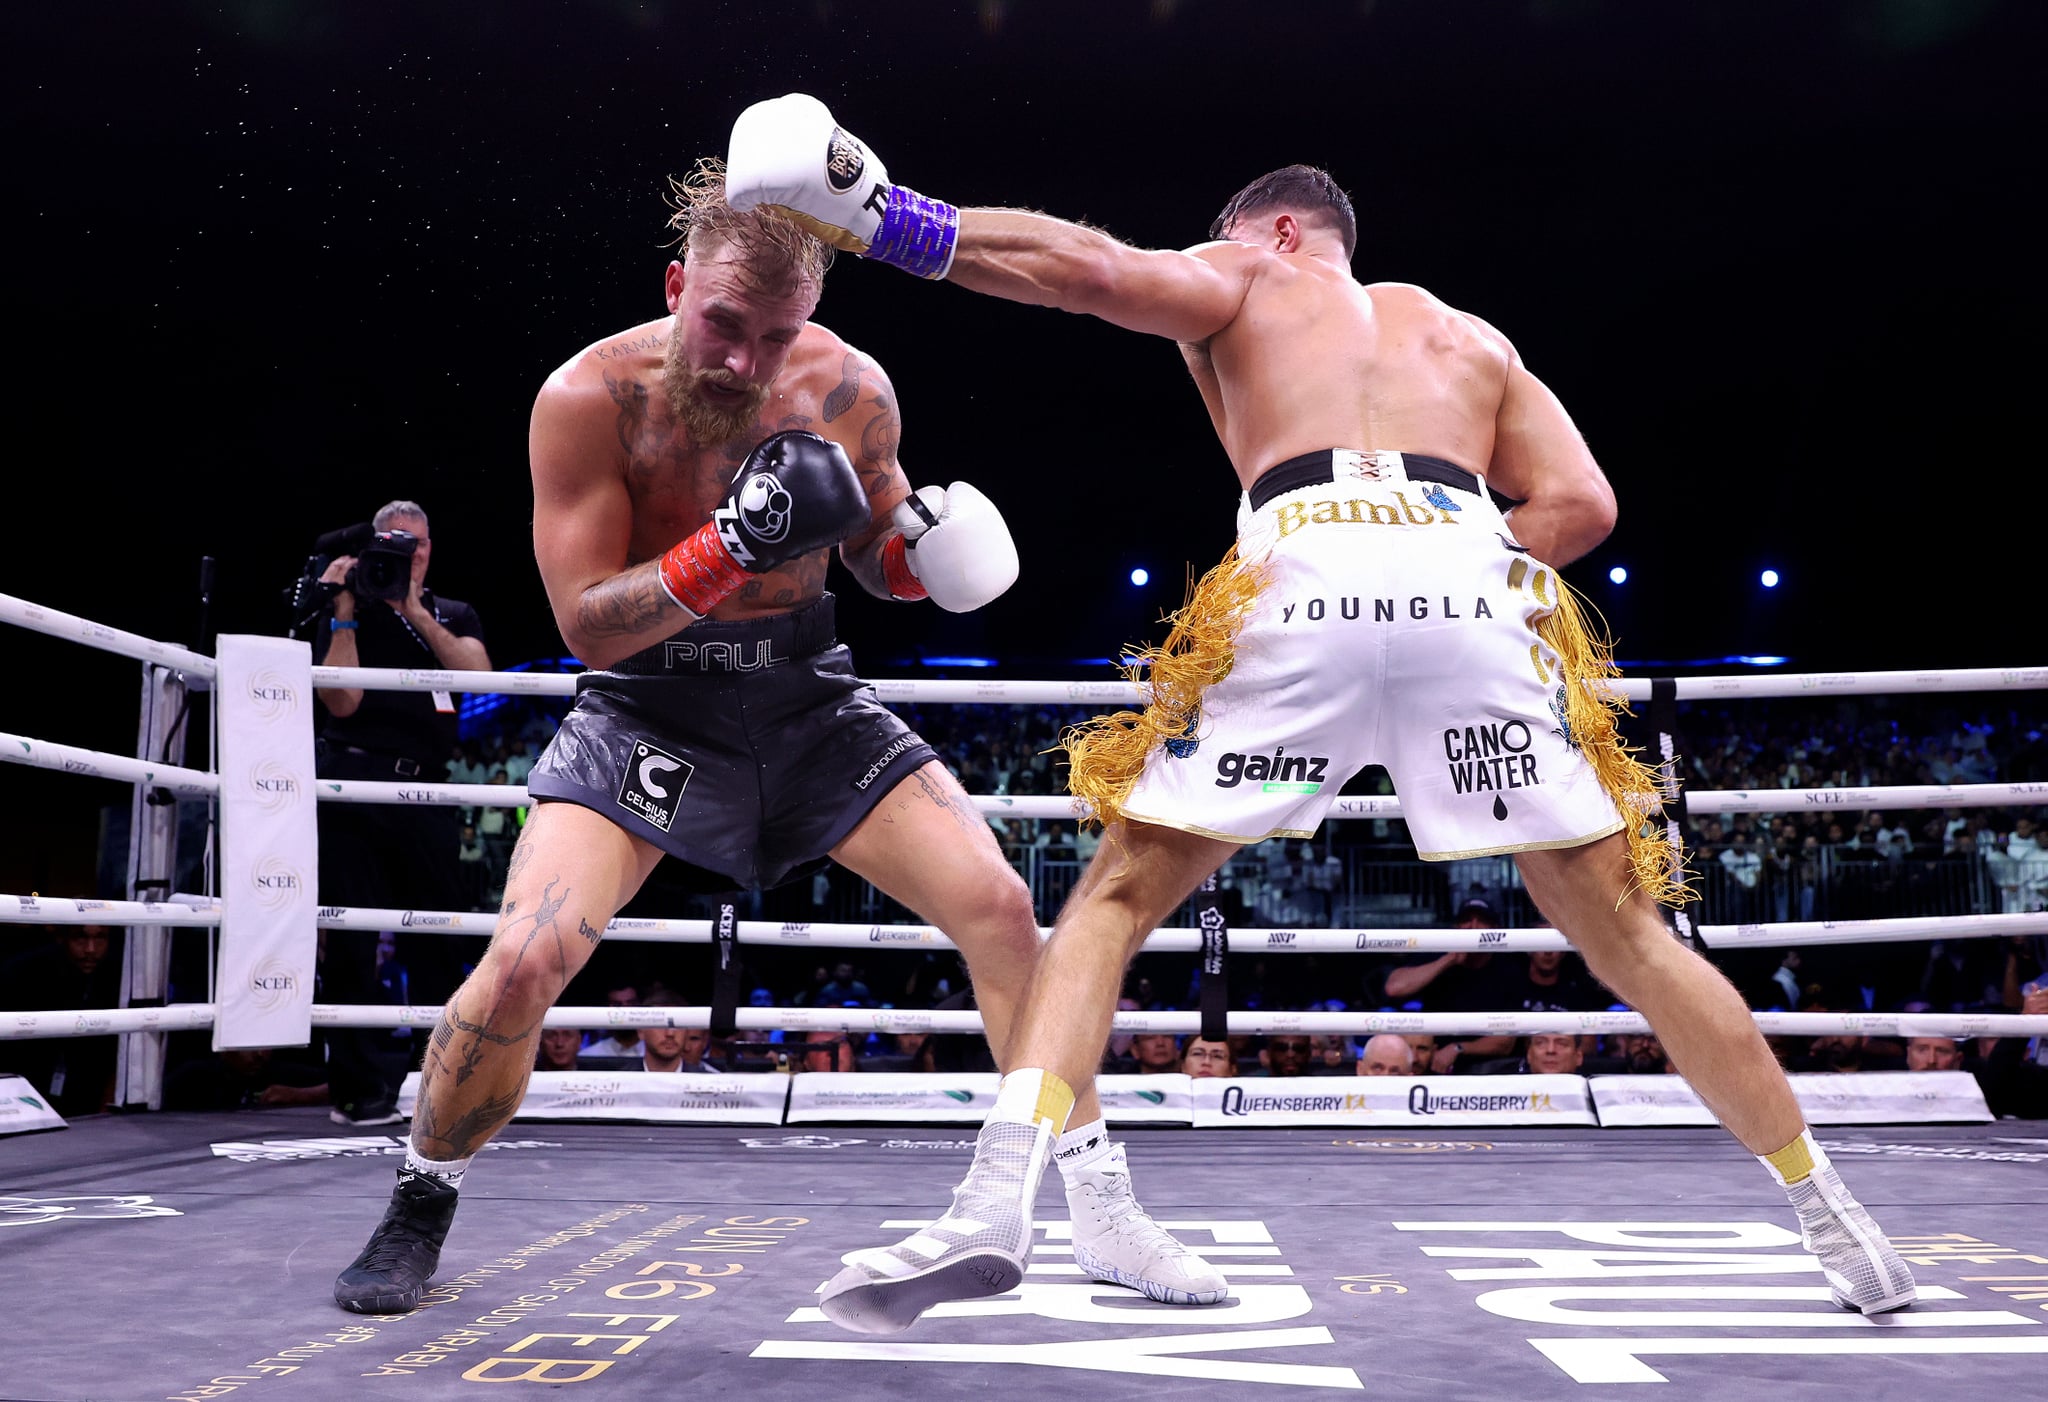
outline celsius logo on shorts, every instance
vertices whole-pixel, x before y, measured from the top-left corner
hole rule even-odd
[[[1277,747],[1272,755],[1226,752],[1218,757],[1216,787],[1233,788],[1246,781],[1259,782],[1263,792],[1286,791],[1304,793],[1317,793],[1325,780],[1328,760],[1325,756],[1288,756],[1283,747]]]
[[[663,832],[669,831],[676,813],[676,802],[694,773],[695,765],[643,741],[637,741],[617,797],[619,804]]]
[[[864,172],[864,159],[860,145],[842,130],[835,126],[829,139],[825,167],[828,183],[834,192],[843,194],[852,189]]]

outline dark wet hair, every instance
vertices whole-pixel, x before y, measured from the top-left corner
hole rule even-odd
[[[1347,261],[1353,255],[1357,239],[1356,219],[1350,199],[1326,171],[1312,166],[1296,164],[1273,171],[1249,183],[1228,202],[1210,227],[1210,238],[1221,239],[1241,217],[1271,209],[1288,209],[1323,219],[1340,234]]]

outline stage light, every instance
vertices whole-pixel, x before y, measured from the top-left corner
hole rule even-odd
[[[1618,585],[1625,583],[1628,578],[1628,571],[1624,566],[1616,565],[1609,570],[1608,575],[1611,582]]]
[[[1760,582],[1765,589],[1775,589],[1780,582],[1780,575],[1775,569],[1764,569],[1760,576]]]
[[[1144,587],[1149,581],[1149,572],[1141,567],[1131,569],[1129,578],[1132,585],[1136,587]]]

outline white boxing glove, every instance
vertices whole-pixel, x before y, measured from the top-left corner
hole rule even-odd
[[[1004,593],[1019,577],[1019,556],[999,509],[977,488],[964,482],[954,482],[949,487],[925,486],[894,508],[892,519],[902,532],[884,546],[884,561],[892,592],[898,598],[930,597],[939,607],[958,614],[979,609]]]
[[[958,209],[890,183],[884,164],[871,149],[836,124],[824,104],[812,96],[796,92],[747,107],[732,127],[726,162],[726,202],[737,211],[766,206],[790,218],[832,246],[897,266],[927,278],[943,278],[950,267],[958,228]]]

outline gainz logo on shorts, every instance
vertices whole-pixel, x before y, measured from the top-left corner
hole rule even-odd
[[[1521,789],[1538,786],[1543,782],[1530,749],[1533,737],[1529,726],[1520,720],[1445,729],[1442,738],[1455,794]],[[1505,809],[1496,804],[1497,816]]]
[[[1226,752],[1218,757],[1216,787],[1234,788],[1245,782],[1260,783],[1263,792],[1287,792],[1314,793],[1319,791],[1326,779],[1328,757],[1287,755],[1283,747],[1277,747],[1272,755]]]
[[[644,741],[635,742],[632,756],[622,780],[616,802],[662,832],[668,832],[675,818],[678,800],[694,773],[695,765]]]

